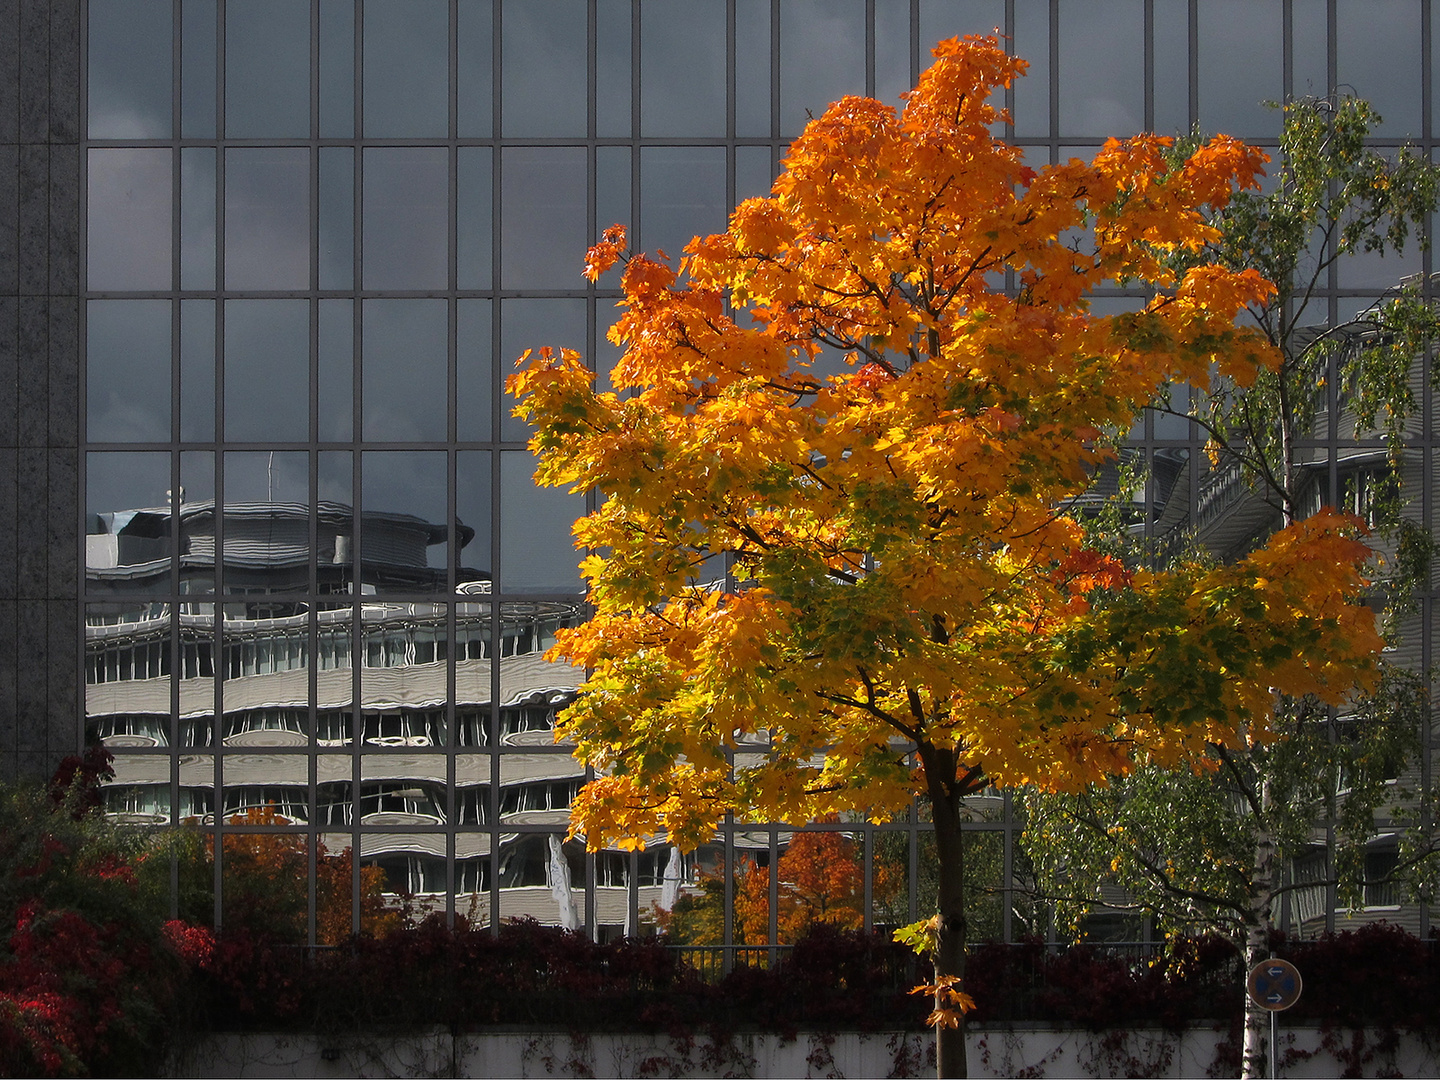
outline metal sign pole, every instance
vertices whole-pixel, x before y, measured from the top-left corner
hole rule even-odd
[[[1247,991],[1252,1002],[1270,1012],[1270,1035],[1268,1048],[1269,1072],[1271,1080],[1276,1080],[1278,1074],[1277,1013],[1293,1006],[1301,995],[1303,984],[1299,971],[1288,961],[1271,958],[1252,968],[1247,977]]]
[[[1271,1010],[1270,1015],[1270,1050],[1269,1054],[1270,1062],[1270,1080],[1277,1080],[1277,1062],[1278,1050],[1276,1038],[1277,1016],[1277,1011]]]

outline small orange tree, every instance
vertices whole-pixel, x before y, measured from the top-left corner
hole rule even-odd
[[[257,933],[293,942],[303,942],[307,935],[307,909],[308,849],[306,837],[276,831],[226,833],[223,864],[226,927],[242,926]],[[316,862],[316,941],[322,945],[338,945],[352,938],[353,852],[349,846],[334,855],[319,841]],[[371,865],[360,868],[360,902],[362,925],[368,935],[381,936],[404,925],[403,913],[386,907],[384,897],[385,875],[382,867]],[[231,826],[274,826],[287,823],[269,806],[249,809],[228,819]],[[206,839],[206,854],[213,860],[213,839]]]
[[[778,861],[776,925],[779,943],[793,944],[819,922],[842,929],[859,931],[864,925],[864,871],[852,840],[835,831],[798,832]],[[673,910],[657,912],[657,926],[677,943],[715,945],[724,941],[724,900],[722,879],[702,873],[699,894],[680,897]],[[733,939],[737,945],[758,946],[773,944],[770,931],[770,869],[743,855],[733,873]]]
[[[615,393],[601,393],[574,352],[542,350],[509,383],[533,425],[540,482],[602,493],[600,509],[575,525],[594,618],[562,635],[554,652],[591,672],[556,730],[600,776],[580,792],[571,825],[593,847],[664,832],[685,847],[707,840],[726,813],[788,822],[856,812],[880,821],[921,793],[933,802],[940,908],[931,926],[941,1075],[963,1075],[964,919],[960,800],[990,784],[1069,789],[1146,761],[1170,765],[1203,758],[1200,748],[1266,737],[1276,690],[1336,701],[1372,675],[1380,641],[1359,596],[1366,548],[1334,514],[1296,524],[1235,565],[1130,568],[1089,548],[1074,504],[1136,413],[1173,379],[1205,387],[1215,371],[1243,386],[1278,356],[1260,335],[1235,325],[1236,312],[1274,292],[1258,272],[1202,264],[1179,273],[1174,255],[1215,239],[1204,217],[1257,176],[1262,152],[1220,136],[1171,164],[1167,140],[1144,135],[1036,172],[992,132],[1003,116],[989,98],[1025,69],[990,37],[942,42],[901,114],[871,99],[843,98],[810,124],[792,147],[771,195],[738,206],[725,233],[693,240],[680,271],[641,255],[626,259]],[[1141,311],[1101,317],[1086,297],[1100,285],[1144,286],[1151,296]],[[613,229],[589,254],[592,279],[625,258],[623,232]]]

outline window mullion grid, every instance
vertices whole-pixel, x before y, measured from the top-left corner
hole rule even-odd
[[[224,252],[226,244],[225,188],[227,176],[226,131],[226,0],[217,0],[216,35],[216,129],[218,136],[216,171],[216,294],[214,354],[215,360],[215,432],[217,453],[212,454],[214,539],[213,576],[214,599],[211,608],[211,632],[213,695],[212,731],[213,771],[214,926],[223,928],[224,794],[224,604],[224,455],[224,337],[226,288]]]

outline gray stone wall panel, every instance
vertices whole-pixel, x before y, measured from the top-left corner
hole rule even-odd
[[[77,752],[83,744],[83,731],[80,719],[79,700],[80,696],[77,605],[71,596],[49,600],[46,623],[48,639],[46,644],[48,685],[47,734],[47,749],[55,758]],[[73,548],[73,539],[67,546]]]
[[[17,295],[0,293],[0,447],[13,448],[17,445],[17,418],[16,414],[17,392],[16,380],[19,351],[18,323],[20,302]]]
[[[16,545],[20,524],[17,503],[17,452],[13,449],[0,447],[0,601],[12,601],[17,597],[16,578],[17,553]],[[11,640],[0,626],[0,643]],[[0,646],[0,655],[7,655],[7,650]],[[3,690],[0,690],[0,700],[3,700]]]
[[[51,147],[49,163],[49,204],[47,208],[48,246],[47,256],[48,290],[51,294],[72,295],[78,292],[80,217],[80,162],[78,145],[68,144]]]
[[[49,32],[49,138],[55,142],[75,142],[79,140],[80,117],[80,13],[78,0],[51,0]]]
[[[19,292],[19,257],[18,234],[19,208],[19,145],[12,143],[0,143],[0,295],[13,295]]]
[[[49,0],[19,0],[19,138],[22,142],[45,143],[49,129],[49,99],[50,89],[49,66]]]
[[[0,144],[12,144],[19,141],[19,124],[18,120],[20,75],[19,42],[20,21],[19,16],[19,0],[0,0]]]
[[[44,781],[53,774],[59,761],[47,753],[35,753],[24,752],[15,754],[15,778],[21,780]]]
[[[47,474],[48,492],[47,597],[60,600],[78,595],[80,586],[78,546],[76,541],[79,474],[78,457],[73,451],[58,449],[48,453]],[[69,651],[73,655],[73,643]]]
[[[18,307],[18,349],[16,379],[17,445],[24,447],[44,447],[47,441],[49,337],[49,299],[39,296],[21,295]]]
[[[57,295],[51,299],[49,314],[48,353],[46,392],[48,396],[47,406],[46,444],[51,447],[77,449],[79,444],[79,301],[72,295]],[[71,494],[78,498],[78,488]]]
[[[17,259],[18,292],[22,295],[44,294],[49,279],[48,264],[50,243],[49,234],[49,210],[50,150],[45,145],[24,143],[18,149],[17,192]]]
[[[46,522],[48,499],[47,452],[42,448],[22,447],[17,452],[17,517],[21,526],[17,532],[16,555],[16,596],[23,601],[40,601],[48,596],[48,558],[49,536]]]
[[[16,606],[15,601],[0,601],[0,639],[8,646],[0,650],[0,780],[14,779],[18,774],[15,770],[15,759],[18,752],[18,729],[15,700],[17,660],[13,647],[9,647],[15,640]]]
[[[17,750],[22,753],[48,754],[52,750],[49,744],[48,695],[49,687],[47,650],[48,636],[45,601],[22,600],[16,606],[17,617],[15,635],[17,663],[16,672],[16,708]]]
[[[60,757],[78,748],[81,711],[79,593],[82,571],[76,527],[79,516],[79,306],[81,74],[80,0],[0,0],[0,520],[0,778],[48,775]]]

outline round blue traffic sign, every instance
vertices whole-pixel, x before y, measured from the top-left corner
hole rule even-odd
[[[1251,1000],[1262,1008],[1272,1011],[1282,1011],[1291,1007],[1299,1000],[1303,985],[1299,970],[1290,962],[1279,959],[1267,959],[1256,966],[1248,973],[1247,988]]]

